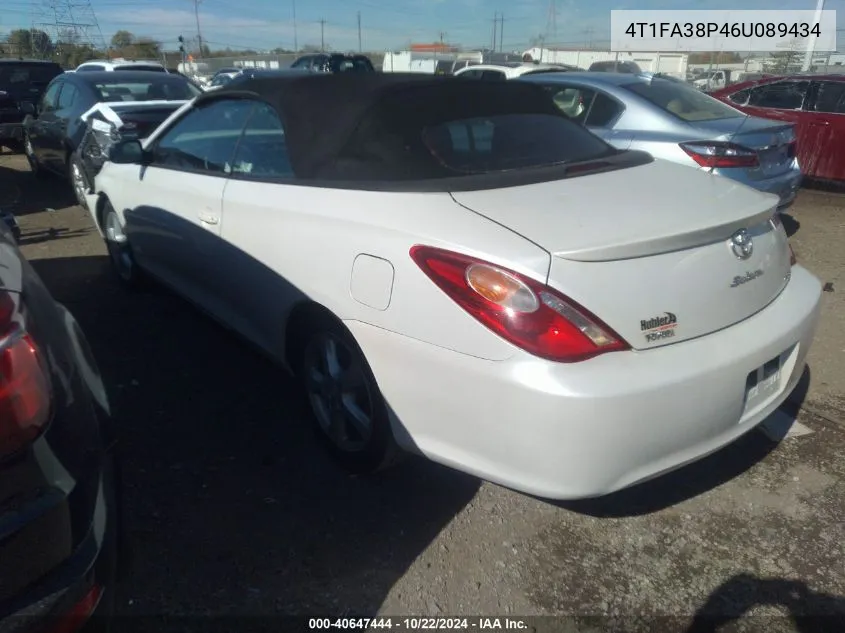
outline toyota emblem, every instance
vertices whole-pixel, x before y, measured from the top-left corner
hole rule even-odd
[[[730,243],[731,249],[735,256],[741,260],[747,260],[753,254],[753,244],[751,236],[747,230],[743,228],[737,231],[732,235]]]

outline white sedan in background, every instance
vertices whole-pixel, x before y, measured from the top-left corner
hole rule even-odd
[[[775,210],[777,198],[720,177],[613,148],[563,116],[542,88],[523,82],[466,82],[458,79],[373,73],[369,75],[297,76],[257,79],[202,95],[175,113],[145,141],[118,144],[100,175],[89,207],[105,238],[119,279],[131,286],[153,276],[253,342],[300,377],[324,444],[347,468],[366,473],[385,466],[404,449],[510,487],[549,498],[568,499],[604,495],[701,458],[754,428],[780,405],[799,380],[816,327],[821,290],[818,280],[795,261]]]

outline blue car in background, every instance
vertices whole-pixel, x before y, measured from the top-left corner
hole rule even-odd
[[[646,151],[655,157],[718,174],[779,197],[780,210],[792,205],[802,178],[796,154],[796,138],[793,124],[750,116],[674,78],[651,74],[584,72],[580,73],[547,73],[521,76],[518,80],[536,83],[548,90],[561,110],[618,149],[633,149]]]

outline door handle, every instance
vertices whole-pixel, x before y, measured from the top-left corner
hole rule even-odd
[[[200,221],[205,224],[214,225],[218,224],[219,220],[217,216],[207,212],[200,212],[198,215]]]

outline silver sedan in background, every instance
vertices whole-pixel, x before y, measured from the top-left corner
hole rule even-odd
[[[659,75],[584,72],[580,73],[549,73],[522,76],[519,80],[540,84],[549,91],[562,111],[617,148],[643,150],[658,158],[690,166],[724,176],[780,197],[779,209],[785,209],[793,202],[801,181],[801,173],[796,156],[795,135],[792,124],[749,116],[677,80]]]

